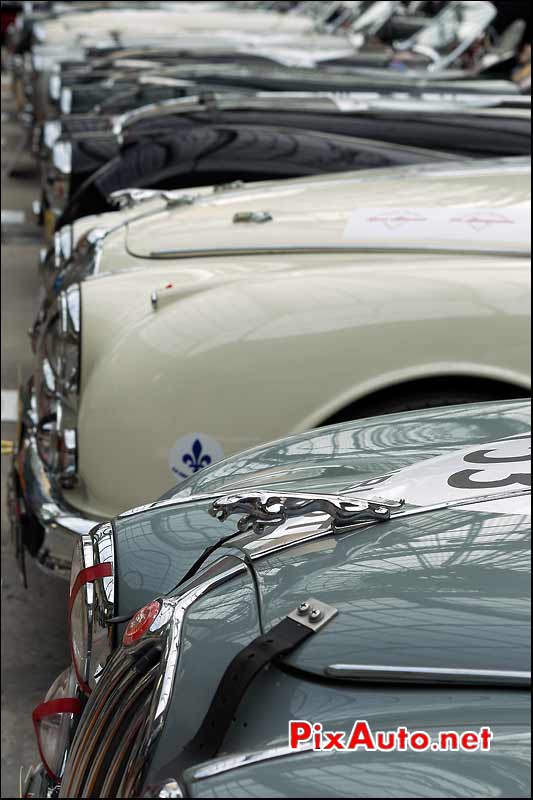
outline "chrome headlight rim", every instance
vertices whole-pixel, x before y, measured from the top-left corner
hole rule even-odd
[[[81,375],[81,292],[79,284],[73,284],[59,294],[57,302],[59,317],[60,353],[60,370],[58,391],[62,398],[68,403],[72,396],[78,396],[80,391]],[[70,374],[66,374],[70,364],[67,355],[68,348],[74,348],[74,366]]]
[[[37,440],[40,456],[54,475],[63,489],[72,489],[77,482],[78,464],[78,444],[76,424],[78,402],[80,389],[81,359],[81,292],[78,284],[74,284],[61,293],[43,320],[36,348],[38,356],[38,368],[35,375],[39,410],[39,422],[37,428]]]
[[[55,782],[60,782],[65,769],[70,747],[83,706],[83,697],[78,687],[73,667],[70,665],[55,679],[46,694],[44,701],[35,708],[32,715],[35,733],[42,764],[50,779]],[[46,730],[46,720],[59,718],[60,720],[53,730]]]
[[[64,269],[72,256],[73,248],[73,225],[66,225],[54,233],[53,243],[54,257],[53,263],[55,271],[60,271]]]
[[[73,668],[80,691],[85,695],[89,695],[96,684],[108,658],[112,651],[112,641],[113,631],[108,622],[114,614],[114,545],[113,532],[111,523],[104,523],[95,528],[91,533],[82,535],[76,545],[72,561],[69,600],[69,641]],[[73,613],[77,604],[80,625],[76,631],[73,625]]]

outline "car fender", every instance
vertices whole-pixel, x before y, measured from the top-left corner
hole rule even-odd
[[[125,274],[83,284],[83,332],[82,391],[79,420],[79,472],[93,512],[103,517],[157,496],[177,481],[168,464],[172,449],[183,436],[199,437],[205,456],[214,441],[224,456],[324,421],[320,417],[369,391],[431,373],[472,375],[515,381],[517,386],[526,387],[529,381],[529,336],[528,265],[525,259],[508,258],[502,268],[501,258],[491,256],[407,255],[327,255],[319,262],[310,257],[265,259],[263,271],[256,272],[233,259],[225,277],[206,268],[204,260],[184,261],[179,269]],[[158,298],[155,308],[150,304],[154,289]]]

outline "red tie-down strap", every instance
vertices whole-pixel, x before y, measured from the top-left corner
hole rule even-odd
[[[40,756],[41,760],[46,771],[50,778],[55,782],[59,782],[60,778],[51,769],[46,760],[42,747],[39,724],[41,720],[47,717],[65,713],[80,714],[82,709],[80,699],[68,697],[70,698],[60,698],[41,703],[32,711],[32,718]]]
[[[78,665],[74,656],[71,627],[71,616],[74,603],[78,593],[85,584],[106,577],[112,577],[113,573],[113,565],[109,562],[105,562],[94,566],[83,569],[78,573],[72,588],[69,599],[68,610],[69,639],[72,661],[78,684],[81,691],[88,695],[91,693],[91,689],[79,673]]]

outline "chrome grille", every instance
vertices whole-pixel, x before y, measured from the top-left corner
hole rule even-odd
[[[91,695],[79,725],[66,766],[59,797],[120,797],[120,787],[124,784],[125,773],[131,753],[136,749],[137,741],[147,718],[160,667],[161,652],[159,646],[150,641],[127,650],[120,648],[111,659],[95,690]]]

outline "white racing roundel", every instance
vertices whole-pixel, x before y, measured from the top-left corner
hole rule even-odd
[[[531,489],[531,433],[529,432],[482,444],[470,446],[450,454],[424,460],[382,478],[360,483],[350,487],[350,491],[388,498],[404,498],[408,504],[424,506],[457,501],[486,497],[489,502],[468,507],[505,513],[530,513],[530,498],[526,493],[523,498],[515,496],[497,500],[490,500],[491,496]]]

